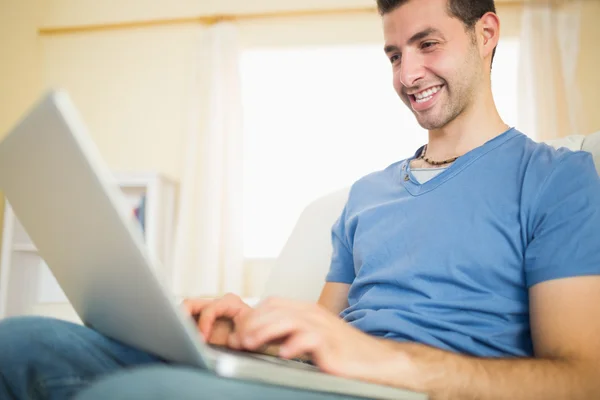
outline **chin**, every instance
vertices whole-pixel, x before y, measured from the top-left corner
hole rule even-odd
[[[445,126],[445,125],[449,122],[445,120],[433,119],[432,118],[420,119],[418,117],[417,121],[422,128],[428,130],[434,130],[439,129]]]
[[[446,113],[444,109],[440,110],[435,110],[438,112],[433,112],[434,110],[430,110],[430,113],[427,113],[427,115],[416,115],[417,121],[421,127],[427,130],[435,130],[440,129],[444,127],[454,120],[459,114],[451,112],[447,112]]]

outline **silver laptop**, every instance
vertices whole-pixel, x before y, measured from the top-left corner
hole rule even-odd
[[[65,92],[51,91],[42,98],[0,144],[0,190],[4,192],[14,211],[84,324],[109,337],[156,355],[168,361],[207,369],[220,376],[259,381],[285,386],[377,399],[426,399],[425,395],[359,381],[340,378],[322,372],[312,365],[249,353],[215,348],[206,344],[189,315],[185,314],[173,296],[162,283],[158,262],[151,258],[145,245],[142,230],[127,211],[125,198],[89,136],[74,106]]]

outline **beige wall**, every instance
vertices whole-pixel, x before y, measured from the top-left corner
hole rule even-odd
[[[43,83],[45,87],[65,88],[77,106],[101,154],[111,169],[117,171],[156,171],[179,178],[183,135],[185,131],[194,65],[192,58],[200,45],[201,26],[196,25],[188,26],[184,25],[42,37]]]
[[[0,0],[0,61],[0,112],[0,136],[4,135],[8,129],[13,126],[27,108],[36,98],[40,90],[41,73],[40,50],[39,40],[37,36],[37,27],[39,23],[38,12],[38,0],[22,0],[18,1]]]
[[[46,0],[46,8],[42,23],[43,27],[74,26],[92,24],[100,24],[170,18],[181,18],[221,14],[258,13],[292,10],[317,10],[374,7],[374,0],[254,0],[173,0],[169,1],[159,0],[129,0],[125,2],[114,0],[100,2],[93,0]]]
[[[600,131],[600,22],[600,1],[594,0],[588,0],[583,3],[582,22],[582,28],[580,46],[580,56],[578,61],[577,80],[582,99],[582,111],[579,115],[580,120],[579,124],[582,133],[588,134],[593,132]]]
[[[41,69],[39,40],[37,36],[37,28],[39,21],[39,0],[0,0],[0,61],[0,103],[0,141],[6,133],[18,120],[26,110],[35,100],[41,89]],[[4,210],[4,197],[0,192],[0,226],[2,226]],[[0,246],[2,242],[2,231],[0,227]]]

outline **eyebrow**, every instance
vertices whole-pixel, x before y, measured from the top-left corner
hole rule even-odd
[[[407,43],[410,45],[414,44],[414,43],[424,39],[429,36],[436,34],[441,36],[441,32],[437,29],[432,27],[429,27],[411,36]],[[389,53],[399,51],[398,47],[394,45],[388,45],[384,47],[385,53]]]

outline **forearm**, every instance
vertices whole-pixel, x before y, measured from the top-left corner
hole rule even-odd
[[[539,359],[484,359],[464,356],[416,344],[393,343],[396,348],[411,361],[414,385],[411,389],[428,393],[433,400],[444,399],[525,399],[529,400],[566,399],[570,400],[600,398],[600,364],[587,361],[578,361]]]

